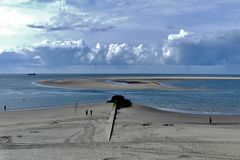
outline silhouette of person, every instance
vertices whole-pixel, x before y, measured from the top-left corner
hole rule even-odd
[[[209,124],[212,124],[212,119],[213,118],[209,117]]]
[[[76,102],[75,107],[75,113],[77,111],[78,103],[79,102]]]
[[[4,111],[6,111],[7,107],[6,109],[6,105],[4,105]]]
[[[90,112],[90,113],[92,117],[92,113],[93,113],[91,109]]]
[[[86,117],[88,114],[88,110],[86,110]]]

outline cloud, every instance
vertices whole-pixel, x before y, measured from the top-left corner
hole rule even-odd
[[[42,22],[37,22],[32,24],[28,24],[27,27],[35,29],[42,29],[48,31],[72,30],[83,31],[105,31],[114,28],[122,23],[128,19],[126,16],[114,16],[97,13],[98,14],[88,12],[84,12],[78,9],[74,9],[70,7],[67,7],[67,1],[62,1],[59,11],[55,16],[51,17],[48,21]]]
[[[200,35],[194,34],[190,34],[187,32],[182,30],[179,34],[174,35],[173,37],[169,35],[162,48],[163,54],[162,63],[166,64],[183,65],[235,65],[240,63],[240,48],[238,44],[240,43],[240,32],[239,30],[223,32],[224,33],[210,34]]]
[[[56,41],[52,41],[46,40],[27,47],[19,48],[15,50],[8,50],[1,48],[0,53],[0,60],[1,66],[13,66],[30,67],[28,66],[47,68],[53,68],[73,66],[79,66],[83,65],[88,66],[143,66],[147,65],[160,66],[168,65],[183,66],[203,66],[236,65],[240,65],[240,48],[238,44],[240,43],[240,31],[236,31],[221,33],[214,35],[198,35],[181,29],[178,34],[170,34],[162,46],[160,45],[145,45],[143,44],[133,45],[125,43],[115,43],[103,44],[97,43],[95,47],[89,47],[84,40]]]
[[[190,34],[190,33],[187,32],[182,29],[181,29],[179,33],[180,34],[169,34],[168,37],[169,42],[170,41],[182,39]]]
[[[25,54],[21,53],[11,50],[5,50],[0,53],[0,63],[2,67],[10,67],[23,66],[27,67],[28,66],[38,66],[42,62],[38,59],[39,58],[30,54]]]
[[[27,26],[31,28],[38,29],[44,29],[50,31],[65,30],[66,30],[71,28],[68,26],[63,26],[51,25],[50,27],[50,25],[46,23],[47,24],[41,23],[37,23],[33,24],[28,24]]]
[[[33,65],[45,67],[55,67],[77,65],[110,65],[114,66],[123,65],[131,65],[150,64],[154,64],[159,63],[159,56],[161,50],[159,49],[148,47],[141,44],[136,46],[132,46],[124,43],[120,44],[116,43],[111,43],[107,45],[102,45],[97,42],[96,47],[90,48],[83,40],[71,41],[50,41],[46,40],[41,42],[33,44],[31,47],[26,47],[10,52],[6,50],[2,50],[0,54],[1,64],[2,66],[6,64],[8,65]],[[19,62],[17,64],[15,62]]]
[[[122,64],[131,65],[150,65],[159,64],[160,62],[161,54],[161,50],[158,48],[147,46],[142,45],[144,44],[140,44],[136,46],[131,46],[127,44],[123,43],[121,44],[117,44],[111,43],[113,44],[109,44],[108,48],[104,49],[107,51],[106,54],[106,62],[107,64],[116,65],[124,65]]]

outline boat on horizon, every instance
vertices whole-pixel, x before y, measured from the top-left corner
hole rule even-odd
[[[36,75],[36,73],[29,73],[26,75]]]

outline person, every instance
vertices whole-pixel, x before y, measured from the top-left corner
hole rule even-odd
[[[92,117],[92,110],[90,110],[90,113]]]
[[[4,107],[4,111],[8,110],[7,109],[5,104]]]
[[[78,103],[79,102],[76,102],[75,107],[75,113],[77,111]]]
[[[212,124],[212,119],[213,118],[209,117],[209,124],[213,125]]]
[[[86,110],[86,117],[88,114],[88,110]]]

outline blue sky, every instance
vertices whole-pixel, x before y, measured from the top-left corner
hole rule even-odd
[[[170,0],[0,0],[0,73],[46,72],[53,73],[193,73],[240,74],[240,31],[239,27],[240,23],[240,0]]]

